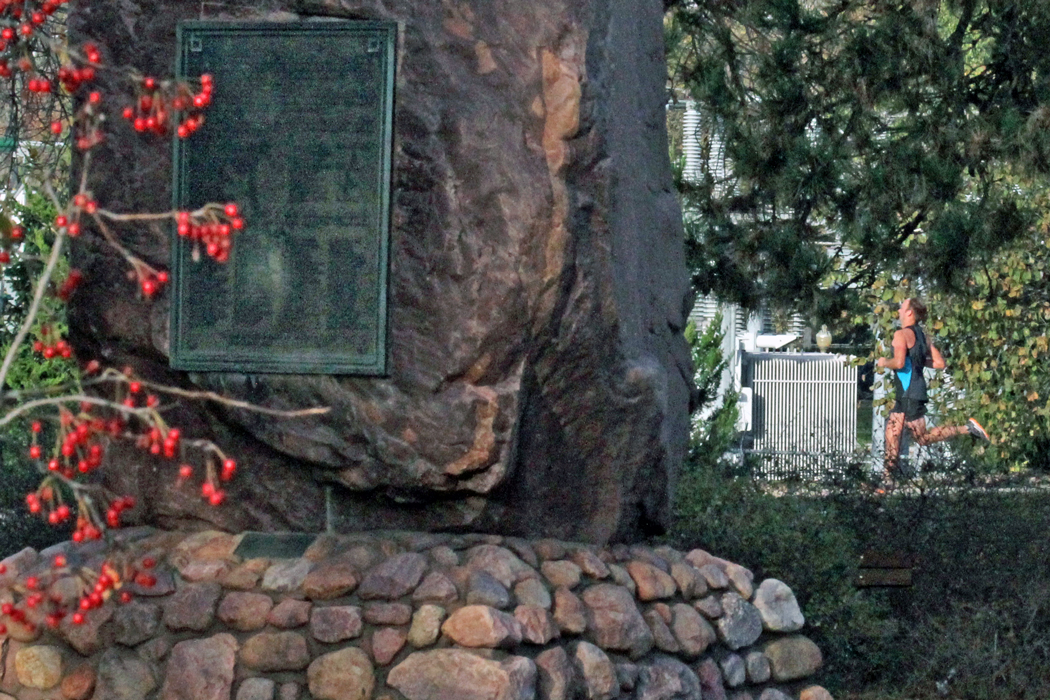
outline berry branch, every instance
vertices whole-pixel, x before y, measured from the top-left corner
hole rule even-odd
[[[0,636],[7,634],[9,624],[58,627],[66,617],[75,625],[119,592],[118,600],[129,601],[128,582],[148,588],[156,583],[153,560],[132,561],[112,533],[137,506],[133,497],[110,493],[92,474],[105,466],[107,452],[115,442],[126,442],[159,459],[170,461],[176,486],[199,483],[200,497],[212,507],[226,500],[225,485],[235,477],[239,464],[211,439],[186,437],[164,417],[177,400],[207,401],[235,409],[294,419],[324,413],[329,409],[280,410],[258,406],[213,392],[188,390],[143,380],[130,369],[103,368],[97,360],[86,361],[71,384],[16,390],[9,387],[12,368],[25,356],[30,337],[32,353],[46,360],[74,361],[75,352],[51,318],[41,318],[51,299],[66,303],[87,280],[79,270],[61,272],[68,240],[86,236],[113,249],[128,267],[128,275],[145,301],[156,297],[170,280],[167,271],[145,261],[117,232],[122,226],[170,224],[198,261],[203,253],[219,264],[228,261],[235,237],[246,226],[237,203],[209,203],[192,210],[155,212],[118,212],[100,204],[89,187],[95,149],[106,140],[109,108],[105,94],[95,86],[102,71],[132,85],[133,103],[117,108],[134,133],[143,137],[190,138],[203,125],[205,112],[216,93],[215,81],[208,74],[195,81],[156,78],[105,64],[98,46],[68,47],[56,15],[67,0],[0,0],[0,79],[9,80],[9,116],[15,131],[46,125],[44,140],[55,151],[68,143],[78,154],[79,180],[69,197],[57,193],[50,183],[65,181],[56,171],[61,158],[28,159],[27,176],[13,157],[8,180],[30,184],[41,173],[39,188],[53,204],[56,214],[37,244],[45,254],[38,257],[26,248],[27,230],[0,201],[0,267],[39,260],[46,261],[35,277],[30,301],[0,365],[0,429],[28,423],[31,439],[28,454],[41,472],[40,483],[24,497],[27,508],[55,526],[73,522],[72,541],[106,540],[107,560],[96,570],[70,567],[64,556],[57,556],[46,578],[9,579],[5,564],[0,564]],[[52,579],[73,574],[79,582],[75,600],[44,595]]]
[[[56,234],[49,258],[43,272],[37,279],[33,297],[25,319],[6,354],[3,363],[0,367],[0,388],[5,385],[8,373],[21,345],[24,341],[35,322],[44,296],[47,292],[54,272],[62,253],[65,234],[60,230]]]

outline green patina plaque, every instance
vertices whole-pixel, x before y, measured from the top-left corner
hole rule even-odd
[[[233,554],[243,559],[260,558],[297,558],[302,556],[317,538],[318,534],[285,532],[277,533],[247,532]]]
[[[175,207],[193,210],[208,202],[237,202],[247,224],[236,236],[228,262],[220,264],[203,254],[195,262],[192,243],[173,234],[171,365],[180,370],[381,375],[385,373],[391,153],[396,24],[340,21],[288,23],[185,22],[179,26],[177,75],[192,78],[208,72],[214,77],[214,99],[197,134],[175,143]]]

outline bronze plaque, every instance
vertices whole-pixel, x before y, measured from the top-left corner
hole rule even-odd
[[[192,243],[173,234],[171,337],[171,365],[184,370],[381,375],[385,373],[391,153],[396,27],[393,23],[336,21],[283,23],[184,22],[179,26],[177,75],[190,78],[209,72],[214,78],[214,95],[202,127],[188,139],[175,141],[175,207],[193,210],[208,202],[237,202],[247,225],[236,234],[228,262],[220,264],[205,255],[195,256]]]

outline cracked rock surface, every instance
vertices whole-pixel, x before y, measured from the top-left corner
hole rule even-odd
[[[70,35],[98,43],[108,65],[135,65],[147,75],[170,75],[174,61],[176,24],[186,19],[293,20],[322,15],[399,23],[390,234],[388,376],[374,377],[176,372],[168,368],[168,291],[149,304],[132,293],[124,264],[85,232],[72,251],[73,262],[89,280],[70,302],[70,337],[81,356],[119,367],[129,365],[145,379],[188,389],[209,390],[278,410],[330,406],[327,414],[289,420],[211,403],[184,403],[165,416],[188,436],[213,439],[249,469],[252,477],[232,481],[224,508],[211,509],[190,489],[168,489],[174,467],[128,448],[107,455],[121,467],[108,472],[113,490],[137,496],[144,521],[168,527],[209,525],[232,531],[319,531],[327,525],[325,486],[331,486],[334,526],[343,531],[381,527],[428,530],[450,529],[586,541],[635,540],[668,525],[670,487],[686,452],[692,371],[683,328],[689,294],[679,207],[673,193],[664,122],[664,77],[661,2],[548,0],[421,3],[414,0],[234,0],[203,5],[185,0],[123,0],[119,3],[83,3],[70,12]],[[170,143],[138,137],[117,117],[92,171],[91,189],[114,211],[167,211],[170,207]],[[166,229],[127,231],[129,246],[151,264],[167,268],[170,242]],[[108,102],[130,102],[133,96],[107,73],[99,78]],[[241,207],[249,226],[264,215],[250,201]]]

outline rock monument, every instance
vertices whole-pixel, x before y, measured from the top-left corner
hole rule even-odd
[[[81,239],[73,260],[90,281],[70,302],[71,339],[81,354],[174,386],[214,391],[272,408],[332,407],[327,415],[288,421],[210,403],[185,402],[170,415],[186,434],[212,437],[246,466],[222,509],[210,508],[194,492],[172,488],[175,464],[130,451],[111,455],[122,466],[109,472],[117,491],[137,495],[145,521],[167,527],[208,524],[227,530],[349,531],[376,528],[472,531],[595,542],[629,541],[661,530],[668,522],[670,490],[686,449],[692,390],[690,357],[682,334],[689,296],[680,219],[666,150],[662,6],[659,0],[443,0],[236,0],[214,3],[179,0],[129,0],[119,3],[79,3],[69,17],[72,36],[99,44],[106,62],[169,76],[174,63],[176,25],[185,19],[302,22],[336,18],[393,21],[399,25],[391,209],[388,376],[378,377],[176,372],[168,365],[168,302],[128,300],[124,267],[100,247]],[[95,165],[93,189],[115,209],[161,211],[171,208],[169,143],[137,137],[128,124],[112,122],[111,153]],[[168,265],[169,230],[136,233],[134,249],[155,265]],[[103,75],[107,96],[130,89]]]

